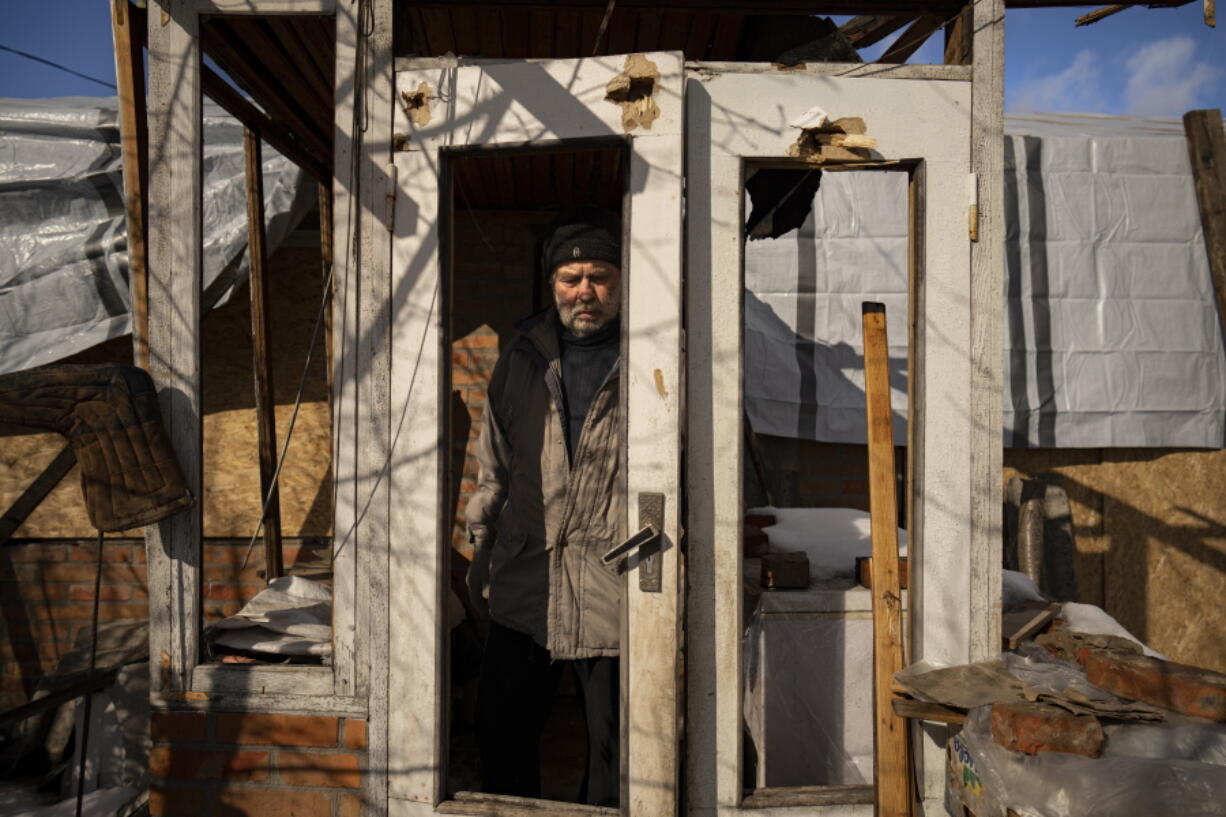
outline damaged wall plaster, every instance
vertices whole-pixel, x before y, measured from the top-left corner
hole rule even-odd
[[[865,121],[859,117],[845,117],[830,121],[820,109],[812,109],[799,119],[789,123],[800,130],[797,140],[788,148],[789,155],[817,163],[831,161],[863,161],[873,158],[870,153],[877,145],[876,138],[867,135]]]
[[[429,124],[431,118],[429,101],[437,97],[432,93],[428,84],[423,80],[414,92],[402,91],[401,96],[405,111],[411,122],[418,127],[423,127]]]
[[[627,56],[622,73],[612,78],[606,86],[606,100],[622,107],[622,123],[625,133],[631,133],[638,125],[649,131],[660,110],[653,96],[660,77],[658,67],[640,53]]]

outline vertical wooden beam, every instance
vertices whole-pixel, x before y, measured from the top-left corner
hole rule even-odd
[[[390,381],[391,241],[389,201],[393,99],[392,0],[364,0],[337,4],[333,208],[333,257],[337,294],[334,304],[334,360],[337,503],[334,539],[334,612],[335,694],[369,694],[369,773],[363,777],[368,816],[386,814],[388,797],[388,634],[389,524]],[[355,640],[351,633],[361,628],[364,638]]]
[[[1226,340],[1226,141],[1220,109],[1190,111],[1184,114],[1183,120],[1211,278],[1216,295],[1219,320],[1224,340]]]
[[[148,137],[144,72],[145,12],[125,0],[112,0],[112,31],[115,56],[125,203],[134,360],[136,365],[147,368],[149,364],[148,327],[147,237],[145,219],[147,200]]]
[[[250,305],[254,388],[257,423],[263,533],[264,538],[266,581],[283,575],[281,522],[277,478],[277,442],[275,424],[275,405],[270,344],[264,202],[260,135],[246,126],[243,133],[248,226],[249,289]]]
[[[892,676],[903,668],[902,604],[897,531],[897,500],[885,308],[883,304],[867,302],[863,306],[863,338],[872,554],[870,565],[873,627],[874,744],[875,814],[879,817],[904,817],[911,814],[911,802],[906,720],[898,716],[892,708]]]
[[[329,428],[333,427],[334,409],[334,382],[333,315],[332,311],[335,291],[335,281],[331,276],[334,261],[333,250],[333,220],[332,191],[329,186],[321,183],[318,187],[318,204],[320,216],[321,259],[324,306],[324,344],[326,359],[325,365],[329,414]]]
[[[202,455],[199,334],[202,281],[201,118],[200,60],[196,6],[194,0],[156,0],[148,12],[150,153],[148,229],[150,373],[158,390],[162,417],[191,494],[202,497]],[[185,691],[198,658],[201,615],[200,564],[203,502],[197,501],[191,508],[146,529],[150,614],[151,688],[156,692]]]

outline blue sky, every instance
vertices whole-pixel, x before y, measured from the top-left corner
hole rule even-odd
[[[1008,113],[1069,112],[1178,116],[1190,108],[1226,108],[1226,19],[1217,30],[1204,26],[1200,1],[1175,9],[1132,8],[1087,27],[1075,28],[1072,21],[1088,9],[1021,9],[1009,11],[1006,20],[1006,109]],[[5,24],[0,29],[0,44],[28,52],[106,82],[115,82],[109,19],[110,0],[24,0],[5,3]],[[0,97],[105,96],[112,92],[103,86],[0,50]],[[914,57],[911,62],[941,62],[938,36]]]

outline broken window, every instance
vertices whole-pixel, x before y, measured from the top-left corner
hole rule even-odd
[[[746,439],[743,548],[744,784],[748,789],[873,784],[872,626],[870,593],[857,579],[857,559],[871,554],[861,311],[863,302],[885,303],[889,334],[889,365],[899,497],[906,496],[909,294],[913,277],[908,267],[915,225],[908,172],[776,164],[746,166],[744,213],[744,394]]]

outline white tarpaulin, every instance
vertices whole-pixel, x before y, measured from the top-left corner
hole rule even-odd
[[[1006,257],[1004,445],[1023,447],[1222,447],[1226,427],[1226,366],[1182,126],[1178,121],[1076,116],[1006,117]],[[781,238],[746,242],[746,405],[758,433],[858,444],[865,440],[860,302],[873,299],[887,304],[896,439],[902,439],[906,406],[906,182],[904,173],[825,173],[808,222]]]
[[[130,332],[130,304],[120,148],[115,99],[59,98],[46,100],[0,99],[0,373],[18,371],[54,361],[103,341]],[[247,231],[242,126],[213,103],[204,102],[203,196],[204,248],[204,284],[207,289],[227,267],[238,263],[237,281],[245,280]],[[301,184],[302,171],[267,146],[263,153],[267,246],[273,250],[312,204],[314,186]]]

